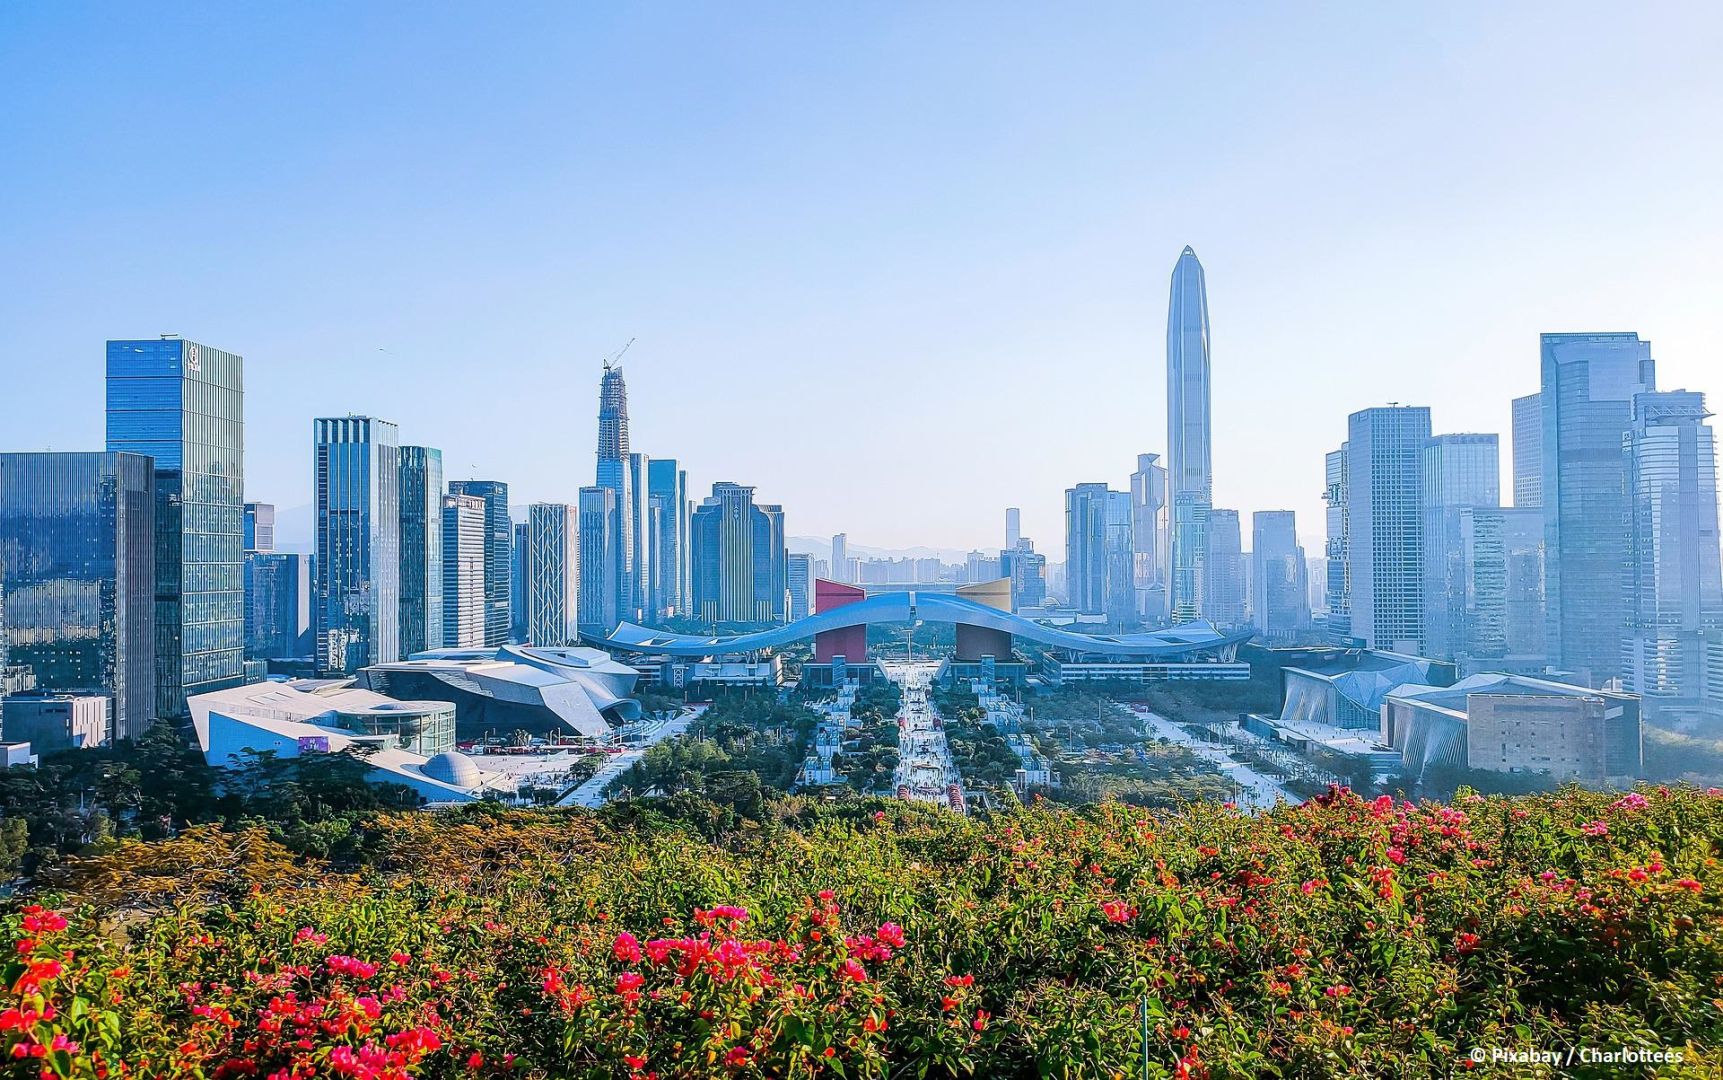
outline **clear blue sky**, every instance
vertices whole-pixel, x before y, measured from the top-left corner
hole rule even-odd
[[[1124,484],[1137,452],[1164,448],[1164,324],[1168,274],[1186,242],[1206,264],[1213,322],[1216,504],[1297,510],[1307,544],[1321,537],[1322,454],[1341,440],[1348,411],[1392,400],[1433,406],[1436,429],[1504,432],[1510,397],[1536,389],[1539,331],[1634,329],[1652,340],[1662,386],[1723,390],[1723,5],[1301,5],[995,4],[87,4],[13,1],[0,11],[0,449],[100,447],[103,340],[173,331],[246,356],[248,495],[290,507],[309,502],[311,417],[362,411],[397,421],[406,440],[442,446],[451,475],[508,479],[520,500],[571,500],[592,475],[598,359],[627,340],[635,448],[685,459],[697,489],[734,479],[785,505],[790,530],[877,545],[997,546],[1003,506],[1022,505],[1025,531],[1062,559],[1062,489],[1079,480]]]

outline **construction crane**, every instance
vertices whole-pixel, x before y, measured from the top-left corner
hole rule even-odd
[[[631,337],[627,343],[614,353],[604,358],[602,362],[605,371],[609,371],[613,368],[620,365],[623,356],[629,349],[636,339]]]

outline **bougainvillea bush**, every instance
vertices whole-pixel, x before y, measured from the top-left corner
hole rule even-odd
[[[365,866],[343,870],[294,856],[262,832],[202,830],[97,856],[6,914],[0,974],[0,1071],[16,1077],[1128,1077],[1151,1076],[1448,1076],[1468,1072],[1472,1047],[1679,1047],[1684,1076],[1723,1071],[1723,952],[1718,942],[1723,793],[1648,789],[1624,796],[1581,792],[1418,805],[1337,793],[1258,817],[1211,805],[1151,814],[1112,804],[1076,811],[1040,806],[972,819],[896,803],[801,810],[793,821],[743,822],[714,841],[639,802],[602,813],[471,810],[447,814],[382,814],[363,822]]]

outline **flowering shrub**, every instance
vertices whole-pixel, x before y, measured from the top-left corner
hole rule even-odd
[[[1723,949],[1719,948],[1723,799],[1713,792],[1645,790],[1618,799],[1584,792],[1415,805],[1339,792],[1255,818],[1212,805],[1154,814],[1112,804],[1075,812],[1042,806],[974,820],[907,805],[812,812],[800,826],[741,830],[717,846],[659,818],[550,812],[379,815],[366,826],[375,863],[357,877],[294,861],[256,834],[210,834],[126,847],[86,864],[60,894],[10,911],[0,923],[0,1077],[54,1077],[630,1077],[1101,1077],[1141,1075],[1145,1009],[1152,1076],[1447,1075],[1466,1071],[1471,1046],[1682,1046],[1697,1075],[1723,1068]],[[192,844],[245,848],[251,875],[166,888]]]

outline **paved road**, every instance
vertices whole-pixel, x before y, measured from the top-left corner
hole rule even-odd
[[[1278,799],[1297,804],[1303,800],[1287,791],[1274,779],[1231,759],[1224,745],[1205,742],[1163,716],[1144,709],[1135,709],[1135,713],[1154,733],[1190,750],[1213,764],[1243,788],[1238,799],[1239,804],[1254,809],[1272,808]]]
[[[650,747],[665,740],[685,733],[691,723],[705,711],[706,706],[702,705],[687,709],[648,733],[640,744],[622,753],[611,756],[592,777],[574,789],[557,802],[557,806],[576,806],[595,808],[609,801],[603,790],[614,779],[642,758]]]
[[[902,703],[897,715],[899,726],[899,763],[894,779],[895,785],[909,800],[938,804],[964,813],[961,778],[952,760],[949,747],[942,730],[935,725],[935,713],[928,697],[929,685],[939,666],[937,662],[881,661],[886,676],[902,688]]]

